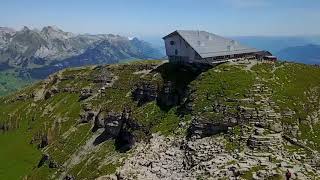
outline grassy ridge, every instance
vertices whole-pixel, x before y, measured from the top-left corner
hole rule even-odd
[[[88,139],[93,135],[91,131],[91,124],[78,125],[79,116],[83,106],[88,103],[91,104],[93,109],[103,109],[108,112],[122,112],[123,108],[130,106],[134,112],[133,116],[144,126],[155,132],[162,131],[163,134],[171,134],[178,125],[179,121],[178,117],[175,113],[177,109],[174,109],[168,114],[157,106],[154,102],[148,103],[142,106],[138,106],[128,94],[134,89],[135,84],[145,81],[155,80],[155,84],[161,81],[161,77],[156,77],[151,74],[142,78],[140,74],[133,73],[142,70],[151,63],[155,65],[160,62],[135,62],[131,64],[113,65],[93,70],[89,67],[85,68],[66,70],[62,72],[62,77],[73,77],[54,84],[54,86],[60,88],[72,87],[76,90],[89,87],[95,89],[99,88],[93,82],[95,78],[106,70],[112,72],[112,75],[119,77],[112,88],[108,89],[104,96],[100,96],[87,102],[83,102],[79,101],[79,94],[62,92],[54,95],[53,97],[34,102],[31,98],[24,102],[25,108],[29,112],[19,112],[18,108],[22,101],[11,103],[0,102],[0,106],[3,107],[2,112],[3,116],[0,118],[0,122],[11,122],[11,114],[18,116],[24,116],[27,118],[17,118],[20,124],[23,122],[27,124],[29,130],[25,140],[16,140],[19,141],[29,142],[34,138],[36,144],[40,142],[40,136],[46,134],[50,137],[50,144],[45,150],[55,162],[61,165],[68,161],[73,154],[77,152],[78,148],[85,144]],[[98,151],[88,154],[86,158],[67,171],[78,178],[95,178],[101,175],[114,172],[121,162],[119,161],[124,154],[119,154],[115,149],[114,142],[107,142],[100,147]],[[29,174],[24,171],[16,171],[21,176],[27,174],[29,179],[48,179],[55,172],[47,166],[39,168],[29,169]],[[10,99],[22,94],[29,95],[40,89],[42,84],[38,83],[32,87],[30,87],[16,94],[3,98]],[[115,158],[100,164],[106,160],[102,160],[111,156]],[[35,162],[39,161],[40,157],[31,156]],[[143,138],[143,133],[138,131],[134,133]],[[151,116],[144,116],[147,112]],[[35,167],[37,163],[30,163]],[[47,88],[53,87],[50,83]],[[23,157],[18,159],[23,162]],[[75,131],[69,131],[74,127]],[[59,173],[55,177],[59,177]]]
[[[161,65],[156,61],[149,61],[99,67],[89,67],[65,70],[60,73],[61,81],[49,84],[46,88],[58,87],[58,89],[73,88],[75,92],[58,92],[51,97],[34,102],[33,98],[11,101],[20,95],[30,95],[38,91],[44,85],[43,81],[15,94],[0,98],[0,123],[10,124],[11,129],[4,133],[0,132],[0,144],[9,144],[4,148],[0,148],[0,179],[16,179],[28,174],[29,179],[47,179],[51,177],[58,178],[60,172],[56,169],[51,169],[46,165],[39,168],[35,168],[42,155],[36,146],[41,140],[41,135],[47,135],[50,139],[50,145],[41,150],[49,155],[59,165],[66,163],[94,135],[91,131],[91,124],[78,124],[79,114],[83,111],[83,107],[89,104],[93,110],[101,110],[106,113],[111,112],[121,113],[123,109],[129,107],[132,112],[132,116],[137,123],[152,133],[158,132],[165,135],[176,135],[181,121],[190,121],[193,115],[200,115],[210,120],[217,120],[221,119],[221,113],[212,112],[211,107],[214,101],[223,101],[226,97],[239,99],[246,98],[253,84],[263,82],[274,91],[271,96],[283,112],[289,108],[297,112],[292,119],[283,118],[282,121],[288,125],[295,125],[299,120],[303,122],[311,113],[319,109],[319,99],[320,69],[315,67],[300,64],[278,63],[274,65],[264,64],[257,64],[249,70],[240,65],[222,65],[193,74],[168,64]],[[114,173],[116,169],[128,154],[116,151],[114,139],[103,142],[97,149],[89,152],[73,166],[67,169],[67,173],[72,175],[79,179],[92,179],[107,174]],[[172,81],[175,85],[174,93],[180,96],[181,91],[190,89],[193,103],[193,112],[184,116],[180,114],[182,105],[175,105],[163,108],[156,100],[139,105],[133,99],[131,95],[137,83],[148,83],[161,88],[166,81]],[[117,78],[112,87],[106,89],[106,92],[86,101],[79,101],[80,90],[84,88],[91,88],[96,92],[102,87],[93,81],[100,75],[108,76],[108,72]],[[311,131],[309,126],[304,123],[300,123],[301,139],[306,139],[314,142],[313,148],[319,148],[320,142],[316,137],[320,136],[319,131]],[[240,104],[233,102],[224,102],[232,108],[228,109],[229,113],[236,113],[236,109]],[[141,129],[131,132],[138,137],[145,138],[146,134]],[[154,71],[144,75],[143,70],[152,68],[160,66]],[[320,123],[316,123],[312,125],[314,129],[320,126]],[[33,140],[33,144],[28,143]]]

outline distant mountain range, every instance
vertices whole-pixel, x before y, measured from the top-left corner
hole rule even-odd
[[[240,36],[236,37],[230,37],[242,43],[255,48],[267,50],[273,53],[276,53],[286,48],[290,47],[299,46],[303,46],[309,44],[315,44],[320,43],[320,38],[316,37],[312,38],[313,37],[291,36]]]
[[[283,59],[298,62],[309,64],[320,64],[320,45],[311,44],[307,44],[309,45],[290,47],[286,48],[282,50],[275,54],[277,56],[282,58]]]
[[[320,36],[308,36],[304,37],[300,36],[295,37],[295,36],[290,37],[282,36],[267,37],[259,36],[253,36],[249,37],[233,37],[237,40],[247,45],[272,52],[275,55],[281,60],[285,60],[292,61],[309,64],[320,64],[320,45],[316,45],[320,43]]]
[[[68,67],[73,67],[94,64],[107,64],[120,62],[121,60],[136,59],[155,59],[163,57],[163,54],[157,49],[147,42],[135,38],[131,39],[117,35],[109,34],[101,34],[97,35],[81,34],[79,35],[64,31],[54,26],[48,26],[40,30],[25,27],[21,30],[17,31],[13,29],[5,27],[0,27],[0,70],[4,70],[14,68],[18,70],[21,76],[29,75],[33,78],[44,78],[48,75],[61,69]]]

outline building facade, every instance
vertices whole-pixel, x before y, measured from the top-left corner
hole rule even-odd
[[[179,62],[193,63],[197,62],[206,63],[217,63],[224,62],[228,61],[232,59],[245,57],[250,58],[254,58],[263,55],[265,51],[262,51],[242,45],[234,40],[229,39],[210,33],[203,31],[178,30],[171,33],[163,38],[165,43],[166,53],[168,57],[169,61],[174,63]]]
[[[166,53],[170,62],[174,62],[185,61],[187,62],[192,61],[199,58],[199,56],[197,53],[179,34],[175,33],[170,36],[168,36],[165,38],[164,39],[165,43]]]

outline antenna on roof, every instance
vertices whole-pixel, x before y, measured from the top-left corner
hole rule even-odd
[[[198,46],[201,46],[200,35],[199,24],[197,29],[198,39]]]
[[[200,30],[199,25],[197,25],[197,29],[198,37],[200,37]]]

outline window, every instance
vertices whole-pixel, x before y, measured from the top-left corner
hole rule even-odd
[[[170,41],[170,45],[174,45],[176,43],[174,41]]]
[[[175,51],[175,55],[178,55],[178,50],[176,49]]]

